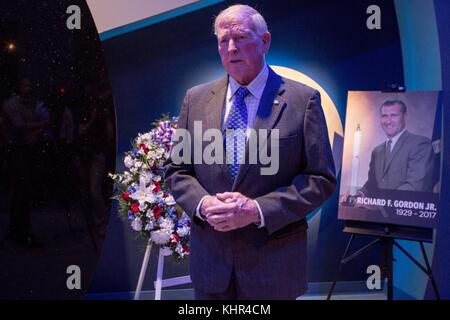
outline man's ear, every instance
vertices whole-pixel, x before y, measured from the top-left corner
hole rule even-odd
[[[269,32],[265,32],[262,37],[262,39],[264,46],[264,53],[267,53],[270,47],[271,39],[271,34]]]

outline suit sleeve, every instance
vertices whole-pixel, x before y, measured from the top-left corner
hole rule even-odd
[[[376,178],[375,173],[375,167],[376,159],[375,161],[376,155],[376,150],[372,150],[371,158],[369,166],[368,179],[361,189],[359,191],[365,195],[363,196],[368,196],[372,194],[378,187]]]
[[[319,92],[315,91],[308,102],[304,117],[303,130],[303,142],[302,164],[299,169],[299,173],[293,178],[291,185],[279,188],[265,195],[255,199],[260,206],[264,217],[266,227],[271,234],[294,222],[304,219],[311,212],[322,205],[332,194],[335,190],[336,186],[336,180],[334,163],[331,148],[329,143],[327,126],[321,105]]]
[[[171,155],[164,165],[165,173],[165,181],[166,185],[172,194],[175,200],[189,216],[192,220],[195,215],[197,206],[202,198],[208,195],[208,193],[200,184],[196,178],[192,157],[188,163],[173,160]],[[177,124],[177,130],[182,129],[188,130],[189,102],[189,90],[185,96]],[[174,142],[174,148],[183,141]]]
[[[431,183],[433,171],[434,157],[433,149],[431,143],[428,139],[421,139],[411,148],[411,152],[408,159],[406,178],[403,184],[398,187],[397,190],[414,191],[431,191]]]

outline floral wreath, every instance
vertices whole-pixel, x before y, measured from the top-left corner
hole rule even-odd
[[[132,150],[125,153],[124,158],[125,172],[109,175],[115,181],[116,191],[114,198],[119,201],[119,216],[132,222],[130,226],[144,238],[160,246],[161,254],[165,256],[173,255],[180,260],[189,254],[189,243],[191,222],[189,217],[174,200],[164,183],[164,175],[163,164],[169,157],[173,143],[173,135],[176,129],[177,118],[166,115],[162,118],[153,123],[153,129],[147,133],[139,134],[132,142]]]

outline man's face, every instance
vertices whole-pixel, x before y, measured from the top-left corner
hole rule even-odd
[[[406,114],[402,112],[401,104],[396,104],[389,106],[383,106],[381,109],[381,126],[389,139],[393,137],[404,129],[406,125]]]
[[[222,63],[228,74],[241,84],[246,85],[252,81],[259,73],[264,63],[264,54],[268,51],[270,44],[270,34],[267,32],[259,37],[251,27],[249,21],[231,17],[223,17],[217,27],[218,50]]]
[[[26,98],[30,97],[32,95],[33,87],[31,81],[28,79],[25,78],[20,81],[20,91],[19,93],[21,97]]]

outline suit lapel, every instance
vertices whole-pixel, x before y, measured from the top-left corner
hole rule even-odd
[[[382,149],[381,147],[378,155],[377,153],[375,164],[376,164],[375,168],[376,172],[376,176],[382,178],[384,175],[386,149],[386,142],[385,142]]]
[[[269,74],[267,82],[261,98],[253,125],[253,128],[258,136],[258,129],[268,129],[269,131],[267,138],[269,139],[270,135],[270,131],[277,123],[282,111],[285,107],[286,103],[282,95],[285,91],[282,78],[278,75],[269,67]],[[231,190],[234,191],[244,179],[250,166],[249,161],[249,142],[247,141],[246,147],[245,164],[240,165],[238,173]],[[259,144],[259,138],[258,140],[258,146]]]
[[[206,114],[206,124],[204,129],[209,129],[213,128],[217,129],[222,130],[222,114],[224,109],[225,103],[226,94],[228,82],[228,77],[226,76],[216,83],[211,90],[211,95],[209,101],[207,101],[204,111]]]
[[[228,84],[228,76],[224,76],[211,90],[211,96],[205,107],[204,111],[206,114],[206,123],[203,129],[204,131],[212,128],[220,130],[222,133],[222,120],[225,106],[225,102]],[[229,176],[227,167],[225,161],[225,151],[222,160],[222,164],[219,165],[223,174],[231,185],[233,183]]]

